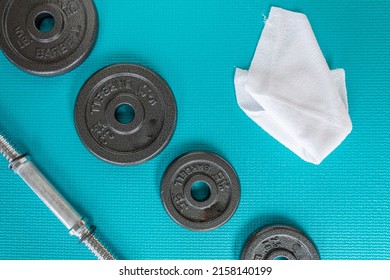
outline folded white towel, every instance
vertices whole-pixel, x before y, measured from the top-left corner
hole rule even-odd
[[[344,69],[330,70],[322,53],[306,16],[301,14],[273,7],[267,20],[249,71],[236,69],[235,82],[238,104],[245,113],[268,133],[304,160],[318,165],[335,149],[342,143],[352,130],[352,125],[348,111],[347,92],[345,82],[345,74]]]

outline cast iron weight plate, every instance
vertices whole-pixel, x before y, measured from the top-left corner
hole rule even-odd
[[[98,20],[96,10],[92,0],[0,0],[0,46],[3,50],[4,54],[16,65],[23,70],[35,75],[46,76],[51,76],[63,74],[70,71],[78,66],[87,58],[93,47],[97,36],[98,26]]]
[[[75,122],[78,133],[85,146],[94,154],[101,159],[114,164],[123,165],[134,165],[143,163],[158,155],[169,143],[173,135],[176,125],[177,111],[174,97],[169,87],[163,79],[153,72],[141,66],[130,64],[116,64],[103,69],[92,75],[82,88],[77,99],[75,107]],[[118,109],[125,105],[132,110],[133,116],[126,123],[117,118]]]
[[[318,253],[315,247],[310,240],[297,230],[293,228],[284,226],[272,226],[255,232],[247,241],[242,252],[241,257],[242,260],[275,260],[279,258],[290,260],[319,260],[320,258]]]
[[[202,152],[194,152],[182,156],[175,160],[167,169],[163,177],[161,185],[161,197],[164,207],[173,220],[183,227],[196,231],[208,231],[220,227],[232,217],[238,206],[240,199],[240,186],[238,177],[232,166],[219,156],[210,153]],[[194,198],[191,193],[192,187],[196,182],[203,182],[207,184],[209,188],[209,196],[203,201],[199,201]]]

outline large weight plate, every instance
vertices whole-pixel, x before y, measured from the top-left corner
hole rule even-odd
[[[241,255],[241,260],[276,260],[280,259],[293,260],[319,260],[320,258],[318,253],[315,247],[310,240],[297,230],[293,228],[284,226],[272,226],[255,232],[247,241]]]
[[[44,76],[52,76],[65,73],[80,65],[86,58],[92,50],[97,36],[98,24],[98,20],[96,10],[92,0],[2,0],[0,3],[0,45],[3,50],[5,55],[16,65],[20,68],[32,74]]]
[[[180,225],[186,228],[196,231],[205,231],[214,229],[221,226],[231,218],[237,209],[240,199],[240,186],[238,177],[232,166],[222,158],[213,154],[204,152],[193,152],[180,157],[171,164],[166,171],[163,177],[161,185],[161,198],[164,206],[170,216]],[[204,182],[206,189],[208,186],[209,195],[203,200],[199,200],[192,195],[193,187],[199,182]]]
[[[98,157],[108,162],[120,165],[134,165],[142,163],[155,157],[167,146],[173,135],[176,125],[177,111],[174,97],[169,87],[162,78],[153,72],[141,66],[130,64],[118,64],[103,69],[94,74],[84,85],[80,91],[75,107],[75,121],[78,134],[87,148]],[[133,110],[133,118],[124,123],[117,117],[117,110],[124,104]]]

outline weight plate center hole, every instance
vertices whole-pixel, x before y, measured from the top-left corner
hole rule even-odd
[[[283,256],[279,256],[274,259],[275,260],[289,260],[287,257]]]
[[[129,104],[121,104],[116,108],[115,113],[115,119],[120,123],[125,125],[129,124],[134,121],[135,115],[135,111],[133,107]]]
[[[203,181],[196,181],[192,186],[191,191],[191,195],[193,199],[199,202],[203,202],[209,199],[211,194],[210,186],[205,182]]]
[[[55,20],[53,16],[53,15],[48,12],[43,12],[39,14],[38,14],[36,18],[35,19],[35,26],[37,29],[39,31],[43,33],[47,33],[51,31],[54,28],[55,24]]]

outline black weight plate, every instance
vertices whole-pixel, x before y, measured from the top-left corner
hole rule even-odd
[[[279,259],[294,260],[319,260],[320,258],[318,253],[315,247],[310,240],[297,230],[293,228],[285,226],[272,226],[255,232],[247,241],[241,255],[241,260],[275,260]]]
[[[5,55],[16,65],[20,68],[32,74],[43,76],[50,76],[59,75],[70,71],[78,66],[84,61],[91,51],[93,47],[97,36],[98,24],[97,12],[93,3],[91,0],[2,0],[0,3],[0,45],[3,50]]]
[[[177,111],[174,97],[169,87],[163,79],[153,72],[141,66],[130,64],[116,64],[103,69],[94,74],[84,85],[80,91],[75,107],[75,121],[78,134],[87,148],[98,157],[108,162],[120,165],[136,165],[151,159],[159,154],[167,146],[173,135],[176,125]],[[133,118],[125,122],[118,119],[117,111],[123,104],[132,109]]]
[[[161,185],[161,197],[164,207],[173,220],[183,227],[196,231],[205,231],[214,229],[226,223],[234,214],[238,206],[240,199],[240,186],[238,177],[232,166],[222,158],[213,154],[204,152],[193,152],[180,157],[171,164],[166,171],[163,177]],[[203,200],[199,200],[194,197],[192,193],[194,185],[199,182],[203,182],[208,187],[209,195]]]

